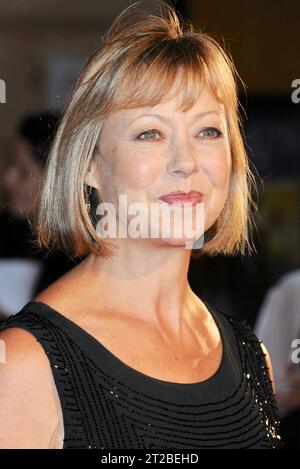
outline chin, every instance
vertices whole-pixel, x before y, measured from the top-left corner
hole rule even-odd
[[[180,247],[188,249],[192,249],[192,245],[198,240],[200,236],[197,238],[190,239],[184,238],[175,238],[161,239],[162,243],[171,246],[176,247]]]

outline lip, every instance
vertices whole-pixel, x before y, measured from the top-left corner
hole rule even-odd
[[[160,197],[160,200],[162,200],[167,203],[170,204],[182,205],[186,203],[190,203],[193,205],[203,202],[204,194],[198,191],[191,191],[187,193],[185,192],[180,191],[177,191],[166,194]]]

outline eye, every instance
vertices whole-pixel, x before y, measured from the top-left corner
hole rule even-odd
[[[202,133],[206,133],[204,135],[204,137],[213,138],[218,138],[222,136],[223,135],[221,131],[218,129],[213,127],[209,127],[201,131],[199,135]]]
[[[148,129],[138,135],[137,140],[155,140],[157,140],[152,137],[156,134],[157,135],[159,134],[160,136],[160,132],[158,130],[154,129]],[[141,138],[141,136],[145,136],[147,138]]]

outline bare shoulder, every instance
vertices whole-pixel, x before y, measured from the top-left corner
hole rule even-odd
[[[49,301],[62,300],[67,297],[70,291],[75,288],[76,282],[79,283],[77,277],[75,273],[75,267],[60,277],[36,295],[33,299],[35,301],[45,301],[45,302]]]
[[[54,282],[35,296],[32,301],[44,303],[70,320],[76,323],[83,328],[88,327],[94,322],[97,317],[99,321],[101,316],[106,310],[106,306],[105,302],[101,300],[101,295],[99,295],[99,290],[94,288],[91,281],[91,277],[87,271],[81,266],[82,262]]]
[[[276,390],[275,389],[274,379],[274,375],[271,361],[269,353],[266,347],[262,341],[261,343],[261,347],[265,356],[267,365],[272,383],[273,391],[275,395]]]
[[[84,303],[86,295],[85,294],[86,289],[85,284],[86,283],[84,275],[82,273],[81,264],[79,264],[73,268],[36,295],[32,300],[42,302],[59,311],[65,311],[67,317],[69,312],[77,309],[80,302]],[[80,290],[80,295],[77,294]]]
[[[0,337],[4,358],[0,364],[0,448],[13,448],[17,449],[28,448],[50,448],[59,424],[60,416],[58,409],[56,391],[49,362],[42,346],[31,333],[20,327],[10,327],[0,331]]]

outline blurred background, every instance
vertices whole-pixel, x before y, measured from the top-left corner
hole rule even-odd
[[[191,261],[189,276],[191,286],[196,293],[222,310],[248,321],[268,348],[272,359],[278,391],[283,393],[291,387],[285,370],[291,363],[291,339],[300,338],[300,209],[300,104],[292,96],[296,79],[300,87],[300,14],[299,1],[221,0],[170,1],[181,15],[220,41],[231,54],[246,88],[240,87],[240,101],[248,156],[258,184],[256,226],[253,236],[256,253],[242,257],[218,256]],[[35,252],[32,248],[32,226],[27,222],[32,198],[36,194],[52,139],[72,88],[86,59],[99,44],[101,36],[116,15],[132,2],[125,0],[65,0],[61,1],[17,0],[0,0],[0,78],[6,85],[5,103],[0,101],[0,228],[0,313],[3,317],[16,312],[29,299],[76,263],[60,253]],[[300,388],[297,401],[281,401],[282,415],[292,415],[290,440],[292,445],[300,447],[300,416],[294,411],[300,408]]]

